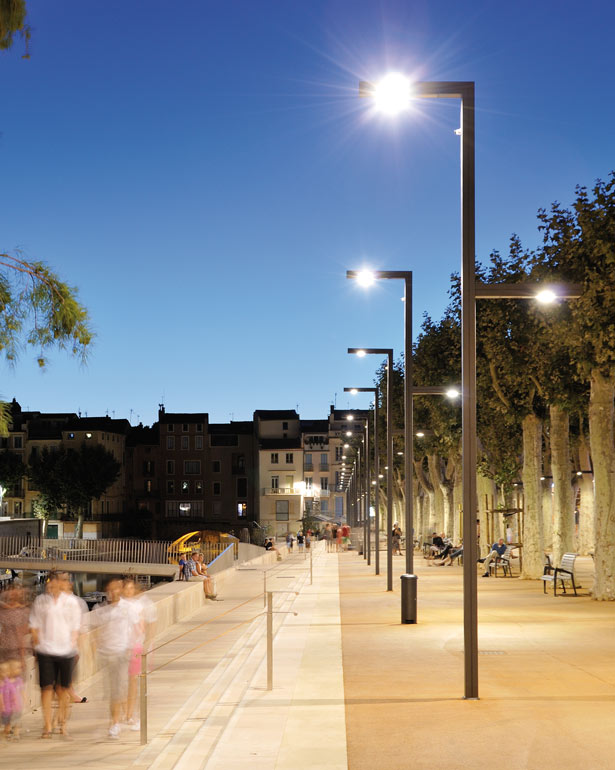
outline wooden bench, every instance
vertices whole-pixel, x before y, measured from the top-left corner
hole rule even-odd
[[[554,596],[557,596],[557,581],[560,581],[563,593],[566,594],[565,581],[571,582],[574,591],[574,595],[577,596],[577,591],[574,576],[574,564],[578,554],[572,553],[567,553],[562,556],[560,566],[554,568],[550,565],[545,566],[542,578],[543,582],[543,591],[546,595],[546,587],[548,582],[553,582]]]
[[[493,569],[495,578],[497,575],[498,566],[502,568],[503,575],[506,576],[512,577],[512,572],[511,561],[513,557],[512,554],[512,546],[507,546],[505,553],[501,556],[499,556],[489,564],[489,570]]]

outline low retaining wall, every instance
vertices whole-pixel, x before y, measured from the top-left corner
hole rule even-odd
[[[193,614],[208,602],[205,596],[201,577],[194,577],[187,581],[175,581],[161,584],[147,592],[147,596],[154,602],[157,611],[156,636],[165,632],[175,624]],[[231,566],[218,572],[213,569],[217,592],[223,596],[225,585],[233,578],[236,568],[246,563],[255,566],[273,566],[277,559],[276,554],[254,546],[250,546],[242,551],[242,546],[247,544],[240,544],[239,559]],[[79,646],[80,650],[79,660],[75,677],[75,690],[79,692],[79,686],[96,675],[101,671],[95,649],[95,632],[91,631],[81,635]],[[25,708],[37,708],[40,704],[40,696],[37,673],[33,658],[28,658],[24,678],[26,686],[25,697]],[[282,558],[288,552],[285,546],[278,549]],[[252,550],[258,548],[259,556]],[[242,559],[242,555],[253,558]]]

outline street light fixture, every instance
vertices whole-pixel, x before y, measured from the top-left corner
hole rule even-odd
[[[465,514],[463,519],[464,561],[463,581],[464,593],[464,686],[465,698],[478,699],[478,650],[477,573],[475,565],[478,554],[475,514],[477,507],[476,472],[477,440],[476,401],[476,299],[489,296],[493,298],[498,297],[497,290],[512,287],[481,287],[476,285],[475,260],[475,85],[473,81],[457,82],[415,82],[406,86],[397,74],[376,85],[366,82],[359,83],[359,96],[372,97],[377,108],[390,114],[396,114],[406,108],[411,98],[458,98],[461,102],[460,129],[456,132],[461,138],[461,273],[462,369],[462,482],[463,489],[462,507]],[[580,296],[580,286],[570,287],[569,299]],[[542,294],[542,301],[553,301],[553,296]],[[538,287],[534,286],[533,298],[537,295]]]
[[[393,501],[392,497],[393,483],[393,428],[391,423],[393,410],[392,403],[393,348],[348,348],[348,353],[362,357],[368,354],[383,355],[387,356],[387,370],[386,413],[387,435],[386,441],[387,451],[387,557],[387,591],[393,591],[392,531],[393,525]]]
[[[378,387],[344,388],[344,391],[353,394],[357,394],[360,392],[374,393],[374,425],[373,429],[374,451],[374,473],[376,478],[380,478],[379,467],[378,424],[378,413],[379,409],[378,400]],[[380,518],[379,515],[379,487],[378,482],[373,481],[371,485],[375,485],[375,498],[374,502],[375,512],[375,530],[374,534],[375,554],[375,575],[380,574],[379,537]],[[368,484],[367,520],[367,542],[368,566],[371,562],[371,522],[369,492],[369,486]],[[369,480],[369,442],[366,449],[367,477]]]

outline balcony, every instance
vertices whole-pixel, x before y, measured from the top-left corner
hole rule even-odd
[[[319,467],[319,470],[322,472],[328,472],[330,467],[329,464],[330,463],[321,463]]]
[[[303,467],[304,471],[311,472],[314,470],[314,466],[313,463],[304,462],[304,466]]]
[[[261,496],[277,495],[292,496],[300,496],[302,491],[293,487],[278,487],[274,488],[268,487],[270,488],[261,488]]]

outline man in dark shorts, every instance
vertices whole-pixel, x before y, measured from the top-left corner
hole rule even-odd
[[[50,738],[52,730],[52,705],[54,688],[58,699],[58,722],[61,734],[67,736],[66,724],[68,716],[69,696],[74,666],[78,652],[78,638],[83,624],[83,610],[81,602],[70,590],[70,580],[67,572],[50,573],[45,593],[38,596],[33,603],[29,621],[33,647],[37,658],[44,725],[42,738]]]

